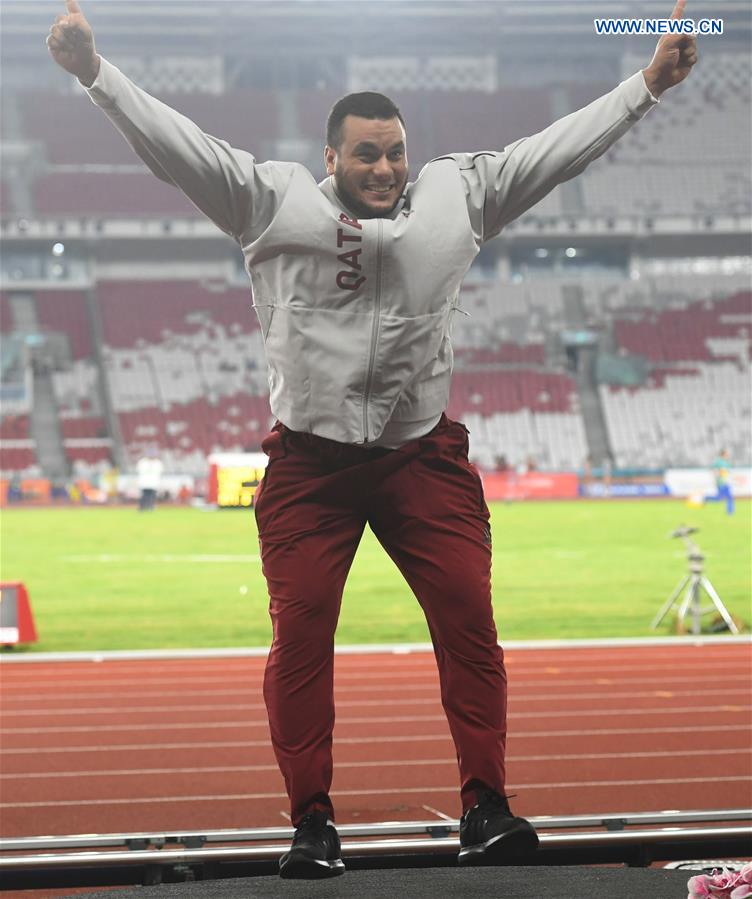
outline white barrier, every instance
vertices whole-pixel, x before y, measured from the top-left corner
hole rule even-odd
[[[667,469],[664,477],[665,483],[672,495],[683,497],[692,495],[711,496],[716,493],[716,486],[714,473],[711,468],[687,468],[683,469]],[[752,496],[752,468],[738,468],[730,468],[731,489],[735,497]]]

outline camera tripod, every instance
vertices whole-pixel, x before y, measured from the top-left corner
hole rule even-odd
[[[714,609],[719,613],[731,633],[738,634],[739,630],[709,579],[704,573],[704,555],[693,541],[689,539],[689,534],[696,532],[698,528],[691,528],[682,526],[672,533],[670,537],[681,537],[686,545],[689,569],[665,603],[651,624],[651,629],[656,629],[685,590],[684,595],[677,613],[677,621],[682,622],[689,611],[692,620],[691,632],[696,635],[701,634],[701,617]],[[713,604],[703,609],[701,595],[702,589],[710,598]]]

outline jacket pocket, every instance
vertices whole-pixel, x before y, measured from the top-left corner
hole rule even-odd
[[[266,342],[270,332],[274,315],[276,304],[270,303],[257,303],[253,302],[253,307],[256,311],[260,324],[264,342]]]

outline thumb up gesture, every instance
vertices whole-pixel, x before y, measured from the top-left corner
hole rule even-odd
[[[666,90],[678,84],[685,79],[697,61],[697,40],[693,34],[675,33],[663,35],[658,43],[651,63],[644,71],[646,85],[653,95],[657,97]],[[680,20],[683,16],[686,0],[677,0],[671,15],[671,20]]]
[[[57,16],[46,39],[48,49],[55,62],[64,69],[77,77],[85,86],[90,86],[98,75],[100,61],[95,49],[93,31],[82,13],[77,0],[65,0],[66,14]]]

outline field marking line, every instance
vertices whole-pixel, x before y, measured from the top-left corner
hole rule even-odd
[[[752,644],[752,635],[728,635],[657,637],[596,638],[564,640],[536,640],[504,641],[503,648],[510,651],[583,649],[592,648],[629,648],[674,646],[688,649],[716,644]],[[242,647],[234,648],[155,650],[123,650],[79,652],[33,653],[0,658],[0,663],[6,664],[106,660],[116,660],[250,657],[267,656],[269,647]],[[335,648],[335,655],[387,654],[408,655],[412,653],[433,653],[431,643],[406,643],[402,644],[362,644],[340,645]]]
[[[230,675],[216,676],[202,676],[193,669],[184,669],[193,673],[183,677],[141,676],[135,670],[132,675],[118,678],[96,677],[96,686],[139,685],[143,688],[154,685],[183,684],[218,684],[237,683]],[[387,680],[396,680],[403,684],[407,677],[411,680],[427,679],[438,684],[438,676],[435,666],[430,669],[415,672],[403,671],[372,673],[341,673],[335,676],[335,692],[343,681],[360,681],[373,682],[374,689]],[[583,668],[571,673],[620,672],[676,672],[676,663],[659,666],[655,665],[647,666],[640,664],[625,666],[608,665]],[[32,689],[40,686],[71,687],[86,687],[92,684],[91,680],[68,681],[63,679],[29,681],[28,677],[20,677],[17,683],[11,684],[19,697],[24,695],[24,688]],[[520,675],[529,672],[540,678],[541,668],[523,670],[515,669],[508,672],[510,684],[516,687],[524,686],[527,682],[520,679]],[[721,662],[713,662],[713,671],[739,670],[739,662],[732,660]],[[5,695],[12,688],[9,680],[4,674],[2,687]],[[259,689],[262,672],[259,672],[255,689]],[[254,683],[249,679],[247,689],[254,689]],[[552,679],[551,684],[555,685],[557,681]]]
[[[103,805],[150,804],[182,802],[219,802],[261,800],[287,800],[286,793],[257,793],[210,795],[168,796],[141,798],[101,799],[0,803],[0,809],[23,808],[44,808]],[[685,778],[665,778],[626,780],[587,781],[509,784],[506,789],[515,790],[583,789],[622,786],[627,787],[684,784],[707,784],[752,782],[752,776],[732,776]],[[344,790],[332,790],[332,797],[335,801],[338,797],[366,796],[392,794],[406,794],[457,793],[459,788],[454,786],[397,787],[393,788],[382,786],[372,789]]]
[[[156,723],[144,724],[73,726],[69,727],[55,726],[44,728],[0,728],[0,733],[8,735],[15,734],[86,733],[101,731],[160,730],[189,729],[204,731],[208,725],[212,728],[223,728],[268,727],[267,719],[260,720],[195,722]],[[618,716],[640,716],[690,714],[725,714],[749,711],[747,706],[716,705],[705,707],[694,706],[673,708],[637,709],[590,709],[574,711],[554,711],[545,713],[545,719],[560,718],[576,718]],[[445,715],[423,716],[409,715],[405,716],[351,718],[341,718],[337,721],[339,726],[367,724],[393,724],[418,721],[431,722],[446,721]],[[542,717],[540,712],[521,712],[508,715],[508,721],[533,718],[537,720]]]
[[[127,712],[134,715],[171,713],[180,714],[187,712],[262,711],[267,707],[262,703],[250,703],[222,704],[209,702],[205,704],[143,706],[125,704],[121,706],[83,708],[79,706],[69,707],[59,703],[55,708],[7,710],[2,715],[7,718],[105,715],[115,715]],[[659,699],[702,696],[750,696],[749,688],[732,690],[719,688],[704,690],[657,690],[636,692],[618,692],[580,693],[551,696],[547,694],[510,697],[509,706],[540,702],[560,706],[568,702],[589,701],[599,699]],[[427,698],[404,698],[399,701],[385,699],[371,700],[338,700],[335,705],[339,708],[378,708],[384,706],[434,706],[440,702],[440,698],[436,696]]]
[[[190,774],[211,774],[279,772],[277,763],[269,764],[225,766],[207,766],[172,768],[98,769],[66,771],[0,774],[0,780],[33,780],[62,778],[97,777],[111,778],[133,776],[180,776]],[[747,759],[748,751],[744,746],[733,749],[663,751],[653,751],[626,753],[597,753],[579,754],[506,756],[507,763],[603,761],[615,759],[658,759],[663,758],[735,756],[742,755]],[[362,769],[386,767],[417,767],[450,765],[454,770],[458,764],[453,756],[436,759],[392,759],[372,761],[336,761],[335,769]]]
[[[143,697],[143,690],[132,691],[100,692],[93,689],[82,693],[41,692],[34,694],[2,695],[2,703],[17,703],[38,702],[63,698],[67,700],[92,699],[133,698]],[[617,684],[622,686],[630,684],[655,684],[655,678],[597,678],[582,680],[557,680],[553,683],[543,681],[533,682],[526,682],[525,686],[533,688],[550,687],[577,687],[591,685]],[[431,683],[410,685],[407,689],[403,684],[391,684],[335,687],[335,695],[390,691],[403,693],[407,690],[420,692],[439,690],[438,680]],[[245,695],[254,690],[246,686],[237,686],[227,689],[191,689],[191,695],[198,697],[211,697]],[[184,697],[186,690],[149,690],[149,698],[157,698]],[[678,683],[686,686],[688,681],[687,676],[661,677],[661,684]],[[724,684],[738,681],[749,684],[749,677],[745,675],[728,675],[723,678]],[[512,681],[512,692],[520,698],[520,684]],[[704,677],[697,681],[703,684],[708,681]],[[557,698],[559,694],[550,694],[553,698]]]
[[[175,749],[271,748],[271,741],[266,740],[195,742],[148,743],[135,744],[79,745],[63,747],[36,747],[0,748],[0,755],[48,754],[152,751]],[[629,729],[619,729],[589,730],[585,729],[569,730],[522,732],[511,732],[509,736],[514,740],[525,739],[548,740],[552,738],[568,737],[583,738],[618,736],[639,737],[645,735],[752,732],[752,724],[734,724],[730,725],[705,725],[678,727],[641,728],[639,732]],[[335,737],[335,745],[355,745],[377,743],[408,742],[429,742],[446,741],[451,743],[451,735],[448,731],[439,734],[349,737]]]

